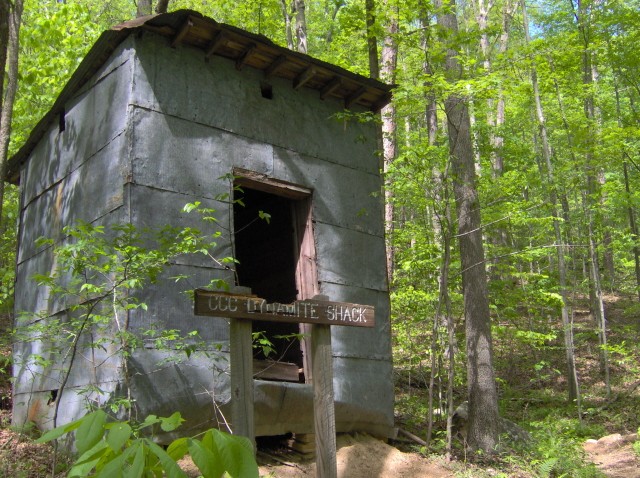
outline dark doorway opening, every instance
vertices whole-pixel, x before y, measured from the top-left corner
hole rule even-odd
[[[296,222],[296,200],[247,187],[243,185],[234,192],[234,224],[235,256],[238,261],[237,270],[239,285],[251,288],[252,293],[270,302],[291,303],[299,297],[296,276],[299,251]],[[265,354],[261,347],[254,350],[254,360],[265,361],[265,360],[295,364],[299,372],[298,381],[304,381],[303,366],[303,355],[300,342],[294,335],[301,333],[299,324],[259,321],[253,321],[252,326],[254,333],[261,333],[273,346],[273,352]]]

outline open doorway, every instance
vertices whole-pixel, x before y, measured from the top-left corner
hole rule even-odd
[[[315,253],[308,253],[309,243],[313,247],[310,216],[311,192],[300,188],[265,180],[259,181],[242,176],[237,178],[234,196],[234,235],[235,257],[238,261],[237,272],[239,285],[250,288],[253,294],[270,302],[290,303],[298,299],[309,298],[310,282],[315,281],[314,270],[309,272],[309,254],[315,268]],[[300,324],[263,321],[253,321],[252,328],[254,333],[259,333],[271,343],[273,350],[267,353],[260,347],[254,350],[254,373],[258,378],[304,382],[307,368],[304,345],[298,338],[304,331]]]

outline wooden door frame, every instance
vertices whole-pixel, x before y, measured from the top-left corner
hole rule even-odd
[[[234,185],[248,188],[291,199],[291,208],[294,230],[294,237],[296,264],[295,278],[297,291],[297,300],[310,299],[319,294],[317,263],[312,211],[313,190],[293,183],[272,178],[264,174],[240,168],[233,168]],[[300,324],[300,332],[305,335],[301,344],[305,382],[310,383],[312,379],[311,349],[310,337],[311,329],[310,324]]]

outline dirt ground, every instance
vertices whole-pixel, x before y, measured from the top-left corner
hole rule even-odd
[[[362,434],[355,435],[339,435],[337,443],[337,459],[338,478],[365,478],[384,477],[417,478],[453,478],[455,474],[442,463],[430,460],[418,454],[401,452],[396,448],[370,436]],[[284,463],[275,461],[262,454],[258,456],[260,464],[265,461],[272,463],[260,466],[260,475],[277,478],[310,478],[316,476],[316,467],[315,462],[311,461],[296,462],[283,459]]]
[[[633,450],[632,445],[638,438],[637,434],[632,434],[623,436],[619,434],[613,434],[601,438],[597,440],[589,440],[583,445],[590,458],[607,477],[614,478],[640,478],[640,458]]]

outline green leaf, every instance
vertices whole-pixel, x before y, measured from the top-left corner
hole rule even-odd
[[[151,451],[159,460],[166,474],[167,478],[188,478],[185,472],[179,467],[174,459],[170,456],[161,448],[158,445],[147,439],[145,439],[145,442]]]
[[[80,456],[71,469],[68,474],[68,478],[79,477],[85,477],[103,460],[108,456],[110,448],[105,441],[101,441],[92,448]]]
[[[135,478],[142,477],[144,472],[145,466],[145,457],[144,448],[140,445],[137,450],[132,464],[130,468],[126,470],[123,476],[126,478]]]
[[[76,433],[76,446],[78,453],[82,455],[86,451],[94,447],[102,438],[104,434],[107,415],[103,410],[99,409],[87,415],[80,420],[81,423]]]
[[[224,467],[220,459],[219,452],[215,447],[215,443],[211,441],[212,447],[208,446],[205,446],[204,442],[209,432],[206,433],[202,443],[195,439],[188,440],[188,448],[191,456],[194,462],[202,473],[204,478],[219,478],[224,471]]]
[[[109,429],[106,440],[111,449],[117,452],[121,450],[121,449],[130,438],[132,434],[132,429],[128,423],[117,423]]]
[[[170,417],[162,418],[160,420],[160,426],[163,431],[168,432],[173,431],[181,425],[184,420],[181,416],[180,412],[174,412]]]
[[[230,435],[217,430],[211,430],[213,438],[216,442],[225,470],[234,478],[257,478],[259,475],[258,467],[254,457],[253,445],[244,437]]]
[[[35,441],[35,443],[45,443],[53,440],[80,427],[82,419],[80,419],[75,421],[68,424],[57,427],[47,432]]]
[[[177,461],[184,457],[188,452],[188,448],[187,444],[188,438],[184,437],[175,440],[168,446],[167,450],[167,454],[173,459]]]

